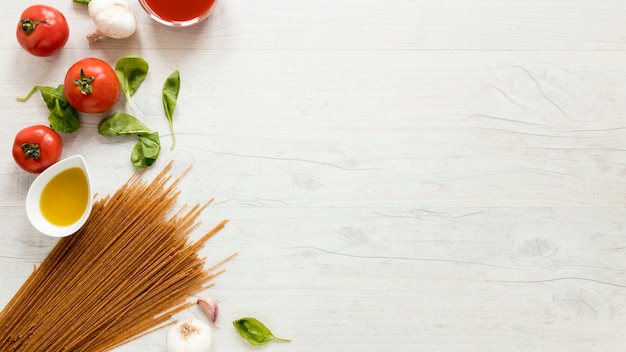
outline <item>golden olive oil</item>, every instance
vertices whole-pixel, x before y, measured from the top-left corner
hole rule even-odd
[[[87,177],[81,168],[74,167],[61,172],[50,180],[43,189],[40,200],[40,206],[43,216],[51,223],[58,226],[67,226],[71,225],[80,219],[84,213],[87,207],[89,199],[89,189]]]

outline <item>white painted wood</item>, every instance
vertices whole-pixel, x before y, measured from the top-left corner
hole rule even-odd
[[[93,27],[83,5],[54,0],[49,3],[65,12],[73,32],[63,52],[51,58],[32,58],[17,45],[13,32],[21,11],[31,2],[11,2],[0,12],[0,65],[3,69],[0,98],[4,110],[0,131],[6,153],[0,153],[0,238],[0,306],[4,305],[56,242],[35,232],[27,222],[23,202],[33,177],[17,168],[8,151],[16,131],[30,124],[46,122],[47,111],[38,96],[25,103],[15,101],[36,85],[60,85],[68,66],[82,57],[95,56],[111,62],[128,53],[142,54],[152,66],[149,76],[135,96],[132,112],[122,100],[116,108],[130,111],[161,134],[164,147],[159,162],[147,173],[148,178],[173,159],[176,173],[193,164],[192,172],[181,183],[181,202],[197,203],[215,197],[215,202],[203,215],[202,231],[226,217],[232,222],[203,249],[211,262],[238,250],[239,254],[208,293],[220,300],[221,328],[216,331],[216,352],[255,350],[241,341],[229,322],[241,316],[256,316],[293,343],[265,347],[275,351],[622,351],[626,318],[626,252],[623,239],[626,223],[626,2],[578,0],[491,1],[325,0],[305,3],[281,0],[221,0],[209,21],[191,29],[171,29],[151,21],[136,2],[130,2],[140,23],[136,35],[126,40],[105,40],[89,45],[84,37]],[[83,116],[83,129],[64,137],[64,156],[83,153],[93,172],[95,189],[102,195],[116,190],[134,171],[128,160],[132,141],[98,136],[95,117]],[[175,69],[181,70],[182,86],[175,118],[178,145],[170,151],[171,136],[160,106],[161,82]],[[117,349],[121,351],[164,351],[165,331],[159,331]]]

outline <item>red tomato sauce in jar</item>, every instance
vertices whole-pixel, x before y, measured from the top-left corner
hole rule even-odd
[[[150,12],[161,20],[167,22],[185,22],[195,20],[200,21],[206,17],[214,4],[216,0],[139,0],[149,13]]]

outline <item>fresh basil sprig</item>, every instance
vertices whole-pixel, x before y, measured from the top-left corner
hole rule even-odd
[[[170,126],[170,128],[172,135],[172,142],[171,149],[174,149],[176,142],[174,131],[173,120],[173,114],[175,109],[180,88],[180,75],[179,70],[175,70],[174,72],[170,74],[164,83],[162,90],[162,100],[165,114]]]
[[[69,104],[64,94],[63,83],[56,88],[47,86],[35,86],[25,97],[17,98],[18,101],[27,101],[35,92],[39,91],[50,112],[48,118],[51,128],[59,132],[70,133],[79,129],[81,125],[77,111]]]
[[[149,66],[148,61],[137,55],[131,54],[122,57],[116,61],[115,69],[114,69],[120,83],[121,88],[125,96],[131,107],[133,106],[131,98],[135,93],[143,82],[148,74]]]
[[[157,159],[161,149],[160,140],[158,132],[153,132],[135,117],[123,112],[117,112],[112,115],[104,119],[99,123],[98,128],[99,133],[104,136],[125,136],[138,135],[138,140],[131,153],[130,159],[133,165],[138,168],[145,168],[151,166]],[[128,102],[133,106],[131,98],[139,88],[145,79],[148,73],[149,65],[147,61],[138,55],[131,54],[122,57],[116,61],[115,70],[122,90]]]
[[[257,346],[264,345],[272,341],[281,341],[290,342],[290,339],[276,337],[272,333],[265,325],[255,318],[249,317],[235,320],[233,324],[241,336],[252,345]]]

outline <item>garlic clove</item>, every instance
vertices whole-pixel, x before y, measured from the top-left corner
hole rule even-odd
[[[213,323],[213,324],[217,325],[217,320],[219,311],[217,302],[214,298],[210,297],[203,297],[198,299],[197,303],[204,312]]]

